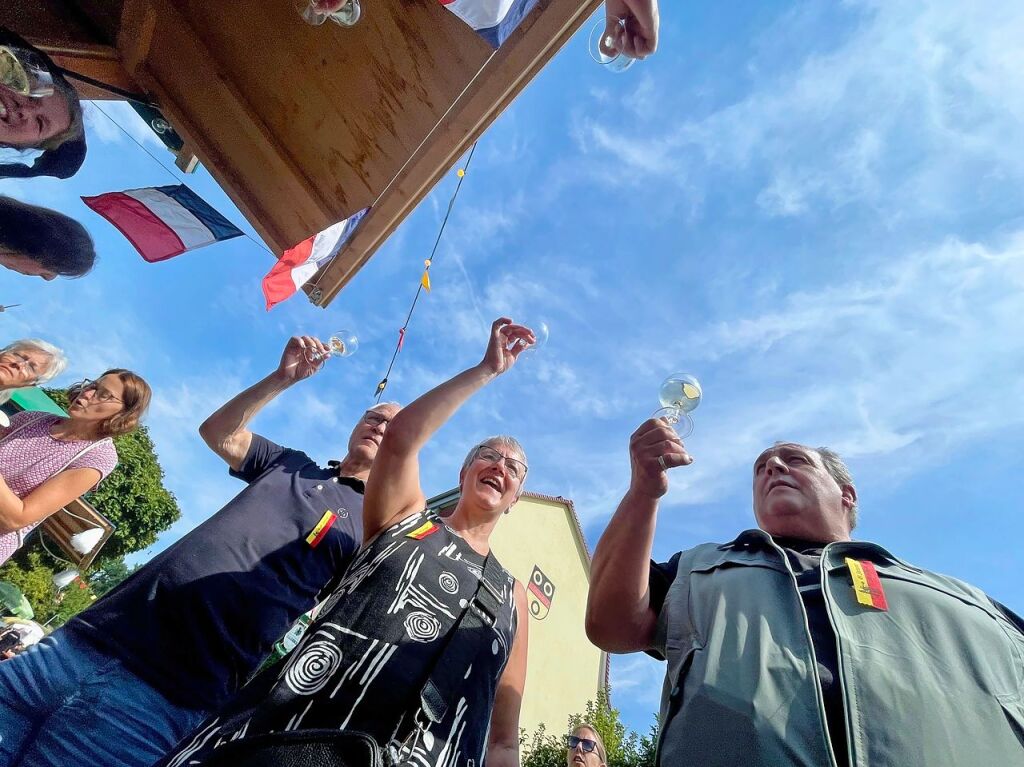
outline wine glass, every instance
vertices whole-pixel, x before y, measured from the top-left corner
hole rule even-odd
[[[329,18],[337,24],[350,27],[355,25],[361,16],[361,9],[359,0],[350,0],[338,10],[330,13],[318,11],[315,6],[315,0],[298,0],[297,5],[301,18],[312,26],[320,26]]]
[[[44,60],[36,52],[16,46],[0,46],[0,84],[24,96],[42,98],[52,95],[54,91],[53,78]]]
[[[549,325],[543,318],[537,317],[530,317],[524,321],[517,321],[516,324],[522,325],[532,331],[536,339],[534,343],[528,345],[520,354],[529,354],[535,352],[547,343],[549,336]],[[519,339],[513,343],[520,345],[526,345],[525,341]]]
[[[610,34],[606,34],[607,19],[599,19],[592,28],[589,40],[589,52],[592,58],[611,72],[617,73],[625,71],[635,63],[636,59],[617,49],[614,37]],[[611,17],[616,19],[616,25],[620,30],[625,31],[627,26],[626,20],[618,17]]]
[[[328,353],[323,353],[306,349],[305,356],[308,362],[315,363],[330,357],[346,357],[352,355],[358,348],[359,343],[357,337],[353,332],[346,330],[340,330],[333,334],[327,341]]]
[[[659,397],[662,407],[654,413],[653,417],[663,419],[674,427],[680,438],[685,439],[693,432],[693,421],[689,414],[699,406],[702,396],[702,388],[696,377],[686,373],[675,373],[667,378],[662,384],[659,393]]]

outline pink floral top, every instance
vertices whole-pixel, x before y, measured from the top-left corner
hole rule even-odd
[[[12,415],[10,427],[0,429],[0,475],[18,498],[24,498],[50,478],[66,468],[93,468],[100,472],[102,481],[117,466],[118,458],[112,439],[103,439],[93,442],[87,440],[65,441],[54,439],[50,434],[50,428],[65,417],[52,414],[26,411]],[[17,531],[0,534],[0,564],[6,561],[21,545],[24,538],[40,522],[36,522]]]

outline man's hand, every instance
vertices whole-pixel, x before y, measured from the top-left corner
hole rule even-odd
[[[642,59],[656,52],[658,42],[659,14],[657,0],[605,0],[606,27],[601,46],[603,52],[612,55],[616,52],[620,52],[632,58]],[[610,35],[614,50],[609,50],[604,42]],[[625,29],[618,21],[625,20]]]
[[[668,491],[667,469],[691,464],[693,460],[675,431],[663,419],[653,418],[644,422],[632,435],[630,439],[631,477],[630,491],[651,498],[660,498]]]
[[[319,340],[311,336],[297,336],[289,339],[284,350],[276,372],[278,377],[289,385],[309,377],[318,371],[329,354],[328,348]],[[322,355],[315,361],[309,360],[316,355]]]
[[[483,369],[494,376],[501,375],[512,367],[520,354],[531,344],[536,343],[536,338],[533,332],[524,326],[515,324],[508,318],[502,317],[493,322],[487,348],[479,367]]]

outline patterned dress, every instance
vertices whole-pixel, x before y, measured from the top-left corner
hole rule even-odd
[[[469,669],[458,701],[451,701],[445,718],[423,730],[416,726],[420,691],[453,629],[475,593],[485,560],[432,512],[424,511],[404,520],[379,535],[357,555],[336,591],[330,596],[267,695],[258,702],[208,722],[185,741],[166,763],[170,767],[200,764],[222,743],[259,734],[302,729],[325,728],[364,732],[411,763],[425,767],[479,767],[483,763],[497,683],[508,660],[517,626],[513,578],[501,567],[501,612],[489,635],[481,640],[486,646]]]
[[[9,428],[0,428],[0,474],[15,495],[23,499],[53,476],[65,469],[94,468],[99,472],[102,480],[116,468],[118,458],[112,439],[106,438],[97,441],[81,440],[67,441],[54,439],[50,434],[50,429],[65,417],[46,413],[25,411],[13,414]],[[41,521],[16,531],[0,534],[0,564],[6,561],[21,546],[24,539]]]

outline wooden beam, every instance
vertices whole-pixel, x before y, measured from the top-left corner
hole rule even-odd
[[[286,148],[219,65],[200,34],[169,0],[126,0],[118,46],[128,72],[154,94],[171,123],[259,233],[278,253],[315,231],[316,224],[334,215],[333,208],[320,196]],[[287,219],[273,205],[279,200],[304,213]]]
[[[484,65],[417,149],[378,200],[342,253],[316,275],[307,290],[315,304],[326,307],[440,179],[483,133],[586,20],[601,4],[601,0],[542,0],[520,26]]]
[[[57,65],[63,68],[86,76],[130,93],[142,94],[142,88],[127,72],[121,62],[117,50],[110,46],[86,44],[72,44],[50,40],[33,40],[33,43],[50,55]],[[69,82],[73,85],[81,98],[92,100],[123,100],[123,97],[73,78],[68,78]]]

